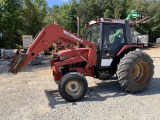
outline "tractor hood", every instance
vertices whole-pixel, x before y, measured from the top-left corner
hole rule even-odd
[[[65,57],[66,58],[67,57],[68,58],[77,56],[76,51],[77,52],[81,55],[87,52],[88,53],[90,48],[78,48],[73,50],[70,49],[58,51],[55,55],[57,57]],[[75,50],[76,52],[73,51]]]

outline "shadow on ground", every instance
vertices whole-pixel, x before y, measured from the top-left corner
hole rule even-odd
[[[122,97],[127,95],[142,96],[157,94],[160,94],[160,78],[154,78],[154,79],[151,84],[148,88],[148,89],[140,93],[135,94],[129,94],[131,93],[126,92],[122,89],[117,81],[107,82],[103,82],[99,83],[95,86],[90,87],[88,88],[88,92],[84,99],[79,102],[90,101],[88,102],[97,101],[103,101],[107,99],[108,98]],[[58,91],[59,90],[46,90],[44,91],[48,100],[49,104],[49,105],[51,108],[55,108],[55,105],[62,104],[69,104],[69,102],[66,102],[60,95]],[[78,102],[74,102],[70,104],[76,105],[77,103]]]
[[[66,104],[70,102],[66,102],[60,95],[58,91],[59,90],[46,90],[44,91],[49,103],[48,104],[51,108],[55,108],[55,105],[62,104]],[[76,102],[71,103],[74,105],[76,105]]]
[[[88,92],[86,96],[82,101],[82,102],[85,101],[102,101],[107,99],[105,98],[114,97],[115,97],[127,95],[127,93],[120,88],[119,84],[115,81],[113,82],[105,82],[99,83],[95,86],[90,87],[88,88]],[[44,91],[46,95],[49,102],[49,106],[54,109],[55,105],[60,104],[64,104],[69,103],[65,101],[60,95],[58,91],[59,90],[46,90]],[[116,94],[109,96],[111,95],[107,95],[110,93],[114,93]],[[73,105],[76,105],[76,102],[72,102]],[[103,96],[100,95],[103,94]],[[116,92],[117,91],[119,92]]]

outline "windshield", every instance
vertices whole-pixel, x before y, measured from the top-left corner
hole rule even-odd
[[[85,35],[85,39],[86,39],[91,42],[95,43],[99,43],[100,41],[100,24],[97,24],[92,26],[88,28],[87,29]]]

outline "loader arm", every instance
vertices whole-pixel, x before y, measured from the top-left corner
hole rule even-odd
[[[14,73],[12,74],[17,74],[23,68],[33,59],[37,56],[37,54],[44,50],[44,49],[49,48],[51,43],[54,42],[55,44],[59,41],[65,46],[69,48],[78,56],[82,59],[84,60],[83,56],[80,55],[76,50],[71,47],[71,44],[79,43],[85,45],[86,45],[89,47],[88,58],[90,59],[86,60],[87,64],[92,66],[96,64],[96,46],[95,44],[88,41],[73,34],[65,30],[59,26],[54,24],[52,24],[50,25],[45,27],[37,36],[31,44],[28,49],[26,53],[21,53],[15,56],[12,60],[9,66],[10,66],[9,72]],[[59,44],[56,45],[60,46]]]

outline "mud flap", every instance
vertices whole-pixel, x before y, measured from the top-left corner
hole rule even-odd
[[[25,54],[17,54],[19,55],[16,54],[13,58],[10,64],[7,65],[10,67],[10,68],[8,72],[15,74],[17,74],[21,67],[23,63],[27,57],[27,55]]]

